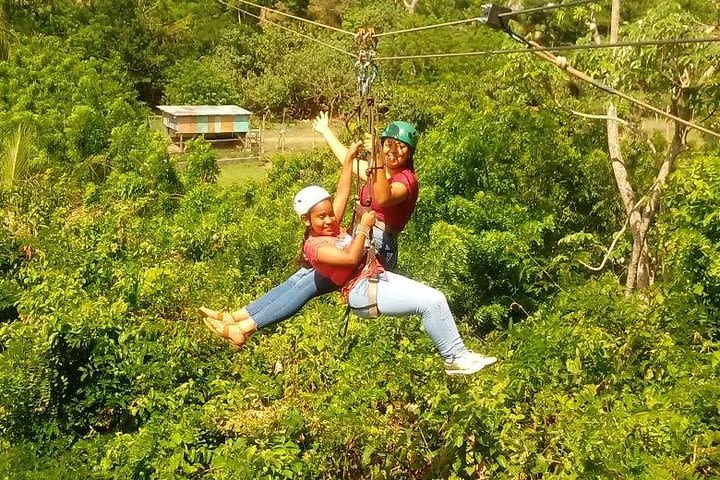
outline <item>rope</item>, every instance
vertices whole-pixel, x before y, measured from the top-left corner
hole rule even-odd
[[[534,47],[511,49],[501,49],[466,52],[447,53],[437,54],[425,54],[401,56],[377,57],[376,61],[434,58],[489,55],[531,53],[559,51],[588,50],[611,48],[653,46],[684,44],[712,43],[720,42],[720,37],[703,37],[701,38],[679,39],[659,39],[621,42],[604,44],[570,45],[560,46]]]
[[[247,15],[251,16],[260,20],[268,23],[295,34],[312,41],[327,47],[354,58],[356,56],[351,53],[333,45],[324,42],[320,40],[315,38],[296,31],[279,24],[273,22],[266,19],[263,19],[259,16],[242,9],[239,7],[230,4],[222,0],[217,0],[221,3],[237,10]]]
[[[250,5],[258,8],[265,9],[272,12],[289,17],[290,18],[308,23],[313,25],[332,30],[337,32],[354,36],[354,33],[324,24],[300,17],[278,10],[268,7],[256,4],[252,2],[245,0],[236,0],[242,3]]]
[[[544,6],[520,10],[504,13],[498,14],[498,17],[508,17],[528,13],[548,10],[562,8],[566,8],[592,3],[599,3],[600,0],[579,0],[575,1],[558,4],[551,3]]]

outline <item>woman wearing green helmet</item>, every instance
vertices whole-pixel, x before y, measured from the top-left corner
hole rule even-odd
[[[402,121],[394,121],[387,125],[380,136],[380,143],[374,169],[370,172],[372,176],[369,183],[366,173],[368,169],[367,163],[361,161],[356,173],[365,183],[360,192],[360,203],[376,212],[378,222],[374,230],[375,244],[384,267],[392,271],[396,269],[398,252],[397,245],[397,235],[404,229],[414,210],[418,195],[419,183],[414,171],[413,159],[418,139],[418,133],[412,124]],[[329,127],[328,115],[323,112],[313,121],[313,128],[324,137],[336,157],[342,162],[348,150],[337,138]],[[356,205],[356,212],[361,214],[364,209]]]
[[[368,207],[355,209],[358,214],[369,209],[375,211],[377,221],[372,231],[379,261],[387,271],[395,271],[398,255],[397,236],[404,228],[412,215],[418,198],[419,184],[414,171],[413,158],[418,138],[415,128],[407,122],[396,121],[389,124],[380,135],[380,145],[374,168],[371,172],[372,182],[367,182],[368,163],[361,161],[359,170],[353,165],[354,173],[366,182],[361,191],[360,201]],[[236,345],[243,344],[237,339],[246,339],[252,332],[293,316],[312,298],[336,290],[338,287],[307,264],[285,281],[245,307],[233,312],[216,311],[201,307],[200,309],[206,316],[219,322],[214,330],[226,338],[231,338]],[[336,157],[343,163],[347,157],[349,149],[340,142],[330,128],[327,113],[323,112],[313,121],[313,128],[324,137]]]

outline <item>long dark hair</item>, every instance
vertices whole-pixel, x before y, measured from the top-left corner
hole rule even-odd
[[[304,244],[309,237],[311,232],[311,226],[306,226],[301,244],[300,253],[295,262],[300,266],[306,268],[312,268],[308,261],[304,258]]]

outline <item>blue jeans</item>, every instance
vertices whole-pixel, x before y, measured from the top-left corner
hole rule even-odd
[[[338,289],[330,280],[310,268],[301,268],[285,281],[248,305],[246,309],[259,329],[263,328],[293,316],[312,298],[329,293]],[[373,234],[379,260],[387,270],[394,270],[397,264],[397,236],[393,234],[388,234],[374,227]]]
[[[443,293],[435,289],[392,272],[386,272],[380,276],[377,288],[377,307],[380,314],[393,317],[403,317],[413,315],[420,315],[426,331],[444,360],[452,361],[466,350],[447,302]],[[357,284],[349,293],[349,305],[358,316],[370,318],[367,306],[369,305],[368,291],[369,281],[365,279]]]

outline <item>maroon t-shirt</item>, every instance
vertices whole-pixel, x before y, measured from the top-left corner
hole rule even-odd
[[[385,207],[379,206],[373,196],[371,207],[376,213],[376,218],[384,223],[391,232],[401,232],[405,227],[411,217],[418,199],[419,187],[419,183],[416,175],[411,169],[407,168],[395,174],[390,177],[389,182],[392,183],[398,182],[404,184],[409,193],[408,198],[404,201],[397,205]],[[370,196],[370,192],[369,185],[366,183],[361,190],[360,199],[363,204]]]

